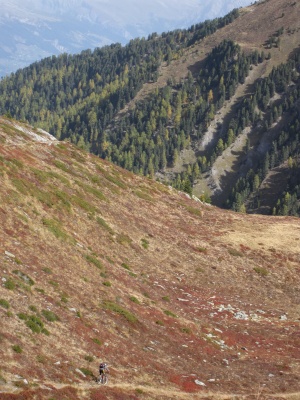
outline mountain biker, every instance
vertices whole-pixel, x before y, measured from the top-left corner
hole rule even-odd
[[[108,364],[104,362],[101,362],[99,366],[99,372],[100,376],[101,376],[107,372],[107,373],[109,372],[108,368]]]

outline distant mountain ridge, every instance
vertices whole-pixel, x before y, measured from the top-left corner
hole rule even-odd
[[[0,44],[0,76],[3,76],[42,58],[67,52],[72,54],[87,49],[91,49],[115,42],[126,43],[131,39],[143,36],[147,37],[150,33],[168,31],[177,28],[186,28],[193,24],[225,14],[234,8],[249,4],[250,0],[238,0],[211,2],[204,3],[199,0],[190,0],[185,2],[170,0],[145,2],[141,8],[141,1],[124,0],[120,2],[116,0],[108,2],[102,0],[44,1],[13,0],[2,5],[0,11],[0,27],[1,31]]]

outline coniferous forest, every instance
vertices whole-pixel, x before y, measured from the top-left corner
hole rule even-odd
[[[146,97],[136,101],[132,107],[128,106],[146,83],[153,83],[158,80],[160,68],[184,57],[185,50],[204,40],[239,17],[239,10],[234,10],[227,16],[195,25],[186,30],[177,30],[159,35],[154,33],[147,38],[135,39],[125,46],[115,44],[91,51],[87,50],[77,55],[64,54],[58,57],[51,57],[35,63],[3,79],[0,83],[0,114],[6,114],[44,129],[59,139],[68,140],[93,153],[137,174],[153,177],[158,173],[161,177],[166,170],[172,170],[184,149],[195,149],[195,159],[179,171],[168,175],[164,182],[191,194],[197,181],[210,172],[216,160],[248,129],[264,134],[270,132],[272,139],[267,146],[253,147],[248,139],[243,149],[246,158],[251,153],[251,161],[244,166],[242,173],[236,174],[230,190],[222,200],[222,206],[241,212],[264,212],[275,215],[300,215],[300,106],[300,52],[299,48],[291,54],[288,61],[273,68],[271,73],[256,80],[252,90],[240,99],[235,112],[220,128],[216,137],[207,151],[197,151],[197,146],[226,102],[233,98],[238,87],[245,84],[246,79],[254,68],[270,59],[269,47],[279,45],[283,30],[276,32],[262,51],[245,51],[235,42],[224,39],[209,52],[202,62],[182,79],[169,78],[163,87],[157,87]],[[279,193],[270,201],[266,210],[262,211],[262,185],[270,172],[285,164],[285,180]],[[209,194],[204,193],[203,200],[210,201]],[[280,120],[280,129],[274,130]]]

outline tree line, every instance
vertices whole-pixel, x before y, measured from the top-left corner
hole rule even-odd
[[[136,103],[132,110],[120,113],[136,95],[144,83],[156,81],[162,64],[181,57],[185,49],[233,21],[239,14],[237,9],[226,16],[195,25],[185,30],[177,30],[159,35],[154,33],[145,38],[131,40],[126,46],[116,44],[82,52],[76,55],[64,54],[47,58],[2,79],[0,83],[0,114],[8,113],[17,119],[27,121],[48,131],[61,140],[67,139],[81,147],[138,174],[150,176],[175,165],[182,150],[196,146],[225,102],[231,99],[239,85],[244,83],[252,68],[270,58],[270,53],[254,51],[246,55],[238,45],[229,40],[224,40],[211,51],[198,69],[180,81],[171,78],[163,88],[157,89],[145,99]],[[299,182],[297,178],[299,143],[299,53],[298,49],[288,62],[272,70],[268,77],[258,79],[251,94],[244,96],[230,121],[219,127],[213,146],[204,153],[196,153],[196,161],[186,166],[183,172],[172,175],[168,183],[179,189],[192,193],[193,186],[201,174],[209,171],[216,159],[249,127],[266,133],[280,120],[287,122],[272,144],[243,175],[239,176],[223,206],[238,211],[249,211],[258,206],[260,187],[269,170],[286,161],[290,165],[286,189],[274,203],[271,213],[299,215]],[[246,156],[251,149],[249,140],[244,149]],[[276,38],[284,33],[281,29]]]

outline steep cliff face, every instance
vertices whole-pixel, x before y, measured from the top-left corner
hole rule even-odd
[[[1,118],[0,123],[0,280],[1,399],[50,398],[71,399],[195,399],[212,397],[216,399],[237,395],[246,399],[260,394],[260,398],[299,396],[299,310],[300,219],[274,217],[252,216],[223,211],[198,201],[158,183],[132,174],[66,143],[61,143],[44,133],[24,124]],[[93,380],[102,359],[111,365],[111,376],[108,386],[98,388]]]

